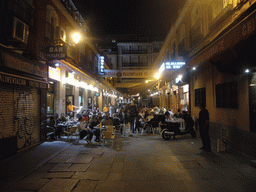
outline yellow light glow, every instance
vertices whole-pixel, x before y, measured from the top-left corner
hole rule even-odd
[[[155,76],[156,79],[158,80],[160,77],[160,73],[156,73]]]
[[[73,37],[73,41],[77,44],[80,40],[81,37],[79,33],[74,33],[72,37]]]
[[[148,80],[144,81],[147,83],[148,83]]]

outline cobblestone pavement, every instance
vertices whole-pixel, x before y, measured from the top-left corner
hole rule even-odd
[[[256,192],[256,169],[252,167],[243,161],[227,154],[223,155],[213,152],[206,152],[199,150],[201,143],[200,139],[194,139],[189,135],[181,136],[177,136],[177,140],[164,141],[160,135],[150,135],[136,135],[124,138],[117,135],[116,139],[113,145],[109,140],[105,145],[96,143],[88,144],[84,141],[74,142],[70,145],[62,149],[59,153],[43,162],[40,167],[14,182],[9,176],[2,180],[2,191],[36,191],[40,192],[59,191],[63,192],[68,191],[105,192],[135,192],[139,191],[154,192],[163,191],[188,192],[215,192],[220,191],[229,192],[241,192],[243,191]]]

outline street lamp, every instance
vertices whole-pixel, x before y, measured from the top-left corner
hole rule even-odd
[[[155,77],[158,81],[160,78],[160,73],[156,73],[155,76]]]
[[[76,44],[80,41],[81,37],[82,36],[78,33],[74,33],[72,36],[73,40],[75,43]]]

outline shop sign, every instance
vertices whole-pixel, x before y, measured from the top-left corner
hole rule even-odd
[[[100,96],[100,93],[95,93],[95,96],[98,97]]]
[[[28,80],[20,78],[10,76],[6,75],[1,75],[0,73],[0,82],[12,84],[17,85],[19,85],[33,87],[45,89],[49,88],[48,87],[47,83],[37,82],[39,81]]]
[[[67,55],[67,47],[65,46],[52,46],[48,48],[48,52],[46,53],[46,57],[48,60],[52,60],[56,59],[57,60],[61,60],[66,59]]]
[[[30,62],[24,59],[21,59],[10,54],[4,53],[4,65],[5,65],[10,68],[11,68],[28,73],[39,76],[45,78],[47,77],[47,67],[43,64],[39,62],[36,63]]]
[[[60,81],[61,73],[60,68],[59,67],[55,68],[49,66],[49,73],[48,74],[50,79],[54,79],[55,80]]]
[[[9,76],[4,75],[0,75],[0,82],[13,84],[17,85],[21,85],[26,86],[27,83],[26,80],[22,79]]]
[[[241,41],[246,39],[252,35],[256,32],[256,11],[254,11],[241,22],[234,27],[227,33],[223,36],[214,42],[199,54],[189,61],[189,65],[192,64],[199,64],[204,62],[212,58],[216,55],[239,43]]]
[[[123,71],[119,70],[109,70],[105,69],[104,71],[104,75],[102,76],[107,77],[114,77],[131,78],[150,78],[154,76],[154,72],[151,70],[121,70]]]

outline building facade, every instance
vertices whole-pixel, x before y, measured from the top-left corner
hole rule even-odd
[[[184,99],[185,94],[190,98],[185,98],[188,103],[188,110],[195,119],[198,118],[200,102],[204,102],[210,114],[210,132],[213,148],[218,151],[221,150],[235,150],[247,155],[256,156],[255,149],[256,144],[254,141],[256,137],[255,132],[255,106],[254,102],[255,98],[255,79],[254,42],[256,29],[255,22],[255,1],[251,0],[207,1],[197,1],[191,0],[186,3],[175,24],[171,29],[156,61],[155,64],[159,66],[164,62],[171,61],[183,61],[187,63],[180,70],[166,70],[167,78],[167,86],[161,86],[164,90],[160,98],[167,98],[166,108],[179,108],[183,109]],[[170,102],[175,97],[175,103]],[[185,93],[184,89],[188,90],[188,94]],[[177,79],[181,74],[183,78]],[[189,85],[188,89],[183,85]]]
[[[57,114],[66,113],[67,102],[71,100],[74,105],[79,107],[77,112],[94,108],[103,109],[106,98],[110,100],[118,95],[123,96],[114,87],[111,83],[104,80],[100,73],[100,54],[97,48],[89,41],[90,31],[77,9],[71,0],[46,0],[42,1],[22,0],[13,0],[9,1],[1,1],[0,6],[1,13],[0,50],[0,139],[0,159],[5,158],[21,150],[26,149],[41,142],[46,140],[46,120],[50,115]],[[79,33],[82,39],[76,43],[72,37],[74,33]],[[108,68],[107,63],[103,61],[103,67]]]
[[[134,35],[128,35],[122,36],[112,37],[112,41],[111,44],[103,46],[102,51],[110,60],[114,69],[108,72],[112,74],[105,73],[105,76],[112,76],[114,79],[115,87],[119,90],[130,95],[136,95],[133,99],[141,98],[141,100],[143,96],[138,98],[137,93],[142,93],[142,95],[147,95],[148,90],[146,84],[146,82],[152,81],[154,78],[154,74],[151,69],[152,65],[156,59],[159,52],[162,46],[163,42],[162,38],[156,38],[142,37]]]

